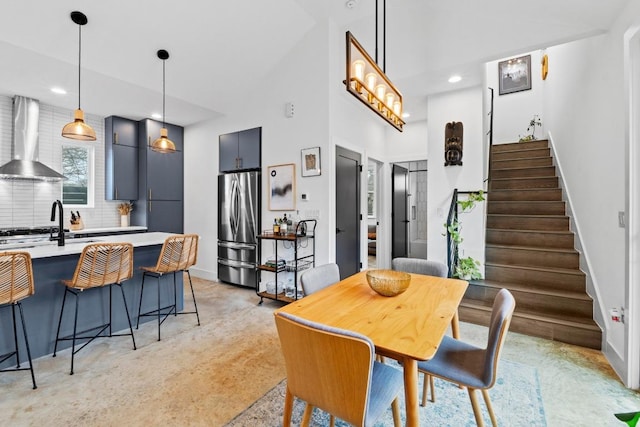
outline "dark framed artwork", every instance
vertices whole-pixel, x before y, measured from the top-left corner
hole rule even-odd
[[[499,62],[498,66],[499,78],[499,95],[503,95],[532,89],[531,80],[531,55],[521,56],[522,57],[513,58]]]
[[[321,175],[321,168],[320,147],[312,147],[314,148],[301,149],[301,173],[302,177],[316,176]]]
[[[295,210],[295,163],[268,166],[269,188],[268,201],[269,205],[268,209],[272,211],[276,211]]]

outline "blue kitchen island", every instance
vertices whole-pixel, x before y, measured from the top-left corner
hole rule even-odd
[[[73,239],[67,239],[65,246],[56,246],[56,242],[47,242],[47,244],[6,249],[12,251],[25,251],[30,253],[32,258],[35,286],[35,294],[22,301],[32,358],[53,353],[64,288],[60,280],[72,278],[81,252],[87,244],[97,242],[131,242],[134,247],[134,276],[122,284],[134,329],[137,319],[142,275],[141,266],[154,266],[157,262],[163,243],[171,234],[167,233],[152,232]],[[88,290],[82,294],[78,318],[78,330],[84,330],[109,322],[109,288],[105,287]],[[3,308],[0,312],[0,355],[13,350],[13,333],[11,329],[11,310]],[[120,290],[113,289],[112,332],[129,329]],[[142,308],[143,313],[157,308],[157,300],[156,279],[147,280],[149,286],[143,297]],[[173,302],[173,278],[171,274],[161,277],[161,305],[165,306]],[[71,335],[73,329],[73,306],[67,301],[67,308],[62,319],[61,336]],[[176,274],[177,292],[177,311],[183,310],[183,280],[181,274]],[[27,360],[21,331],[19,332],[20,354],[21,361]],[[58,351],[71,346],[71,341],[61,341],[58,345]],[[155,321],[154,317],[142,317],[141,322]],[[128,339],[123,337],[114,339]]]

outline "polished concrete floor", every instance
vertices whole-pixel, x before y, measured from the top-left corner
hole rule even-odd
[[[153,321],[142,325],[136,333],[137,350],[133,352],[130,337],[98,340],[76,355],[75,375],[69,376],[70,352],[61,351],[56,358],[46,356],[34,361],[38,389],[32,390],[29,374],[25,372],[0,374],[0,425],[23,426],[150,426],[164,424],[183,426],[221,426],[286,377],[272,314],[281,303],[267,300],[261,305],[253,290],[196,279],[195,288],[202,326],[197,326],[194,314],[168,318],[162,327],[162,341],[157,341],[157,326]],[[622,385],[600,352],[555,342],[509,333],[502,356],[509,360],[535,366],[538,371],[548,426],[621,426],[612,413],[640,410],[640,395]],[[479,345],[486,340],[486,327],[462,323],[460,336]],[[469,401],[460,401],[460,410],[470,410]]]

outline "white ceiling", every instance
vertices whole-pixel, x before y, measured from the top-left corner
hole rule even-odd
[[[162,110],[162,65],[156,54],[157,49],[167,49],[171,55],[166,64],[167,122],[186,125],[222,115],[232,109],[234,101],[261,83],[261,78],[317,23],[333,20],[340,32],[350,30],[373,56],[375,45],[375,0],[357,0],[354,9],[346,8],[346,0],[204,0],[184,2],[161,0],[119,0],[83,2],[78,0],[22,0],[1,2],[0,12],[0,94],[29,96],[51,105],[75,109],[77,105],[78,28],[69,17],[70,11],[79,10],[87,15],[89,22],[82,30],[82,107],[85,112],[105,116],[113,114],[139,119]],[[637,0],[538,0],[534,2],[511,0],[388,0],[386,16],[386,73],[403,94],[406,110],[413,112],[412,119],[424,118],[427,95],[481,84],[483,62],[543,48],[606,31],[628,2]],[[55,95],[49,91],[54,85],[67,89],[67,96]],[[454,86],[446,81],[454,72],[464,78]]]

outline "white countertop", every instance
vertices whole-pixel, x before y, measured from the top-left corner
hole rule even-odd
[[[57,241],[49,242],[40,242],[21,247],[14,247],[6,250],[29,252],[33,259],[61,256],[65,255],[80,254],[85,246],[89,243],[100,242],[107,242],[111,243],[124,242],[130,242],[135,247],[157,245],[162,245],[167,237],[171,236],[171,233],[155,232],[137,233],[113,235],[93,237],[66,239],[65,246],[57,246]],[[1,246],[0,250],[3,250]]]
[[[85,228],[78,230],[71,230],[67,233],[76,234],[85,234],[100,233],[104,233],[130,231],[146,231],[148,227],[142,226],[130,226],[126,227],[116,226],[117,227],[95,228]]]

